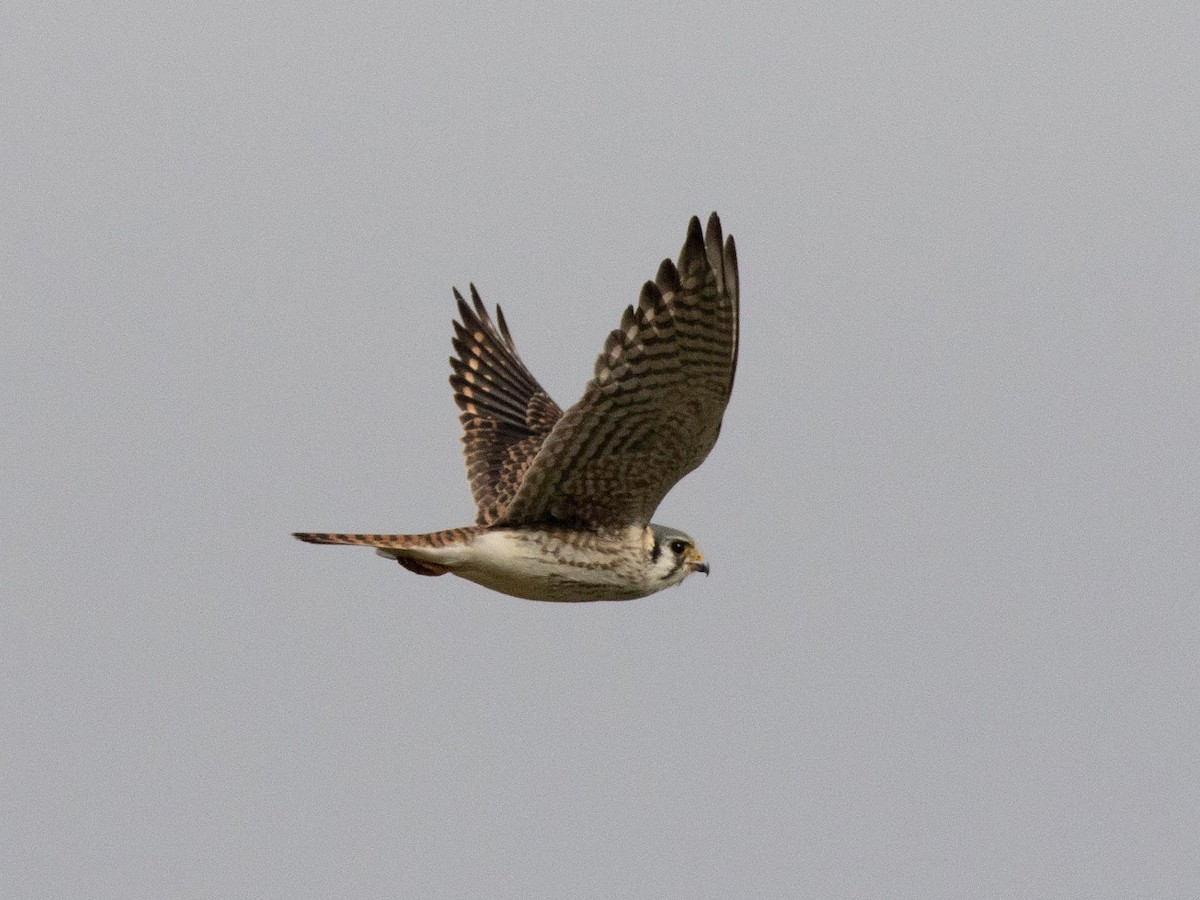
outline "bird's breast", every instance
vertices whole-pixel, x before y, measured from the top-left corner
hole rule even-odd
[[[642,528],[633,527],[619,530],[591,531],[556,528],[495,528],[476,536],[462,564],[454,568],[456,574],[489,588],[514,596],[538,600],[569,601],[634,599],[648,594],[644,572]]]

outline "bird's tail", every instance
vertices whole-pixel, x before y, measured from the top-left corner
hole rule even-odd
[[[294,537],[305,542],[319,544],[367,546],[376,548],[380,555],[395,559],[403,566],[411,571],[425,575],[441,575],[450,570],[460,555],[460,550],[470,544],[482,529],[478,527],[467,527],[422,534],[356,534],[334,533],[293,533]]]

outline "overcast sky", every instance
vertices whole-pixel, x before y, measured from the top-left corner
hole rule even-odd
[[[617,0],[604,4],[29,4],[0,12],[0,298],[2,601],[0,605],[0,894],[13,897],[914,897],[1194,897],[1200,894],[1200,414],[1200,18],[1194,4],[662,4]],[[689,216],[716,210],[739,244],[743,307],[740,370],[720,441],[706,463],[670,493],[655,519],[695,536],[713,573],[633,603],[556,605],[510,599],[453,577],[420,578],[364,550],[301,545],[291,530],[426,531],[474,519],[448,380],[453,284],[502,303],[523,359],[562,406],[577,399],[608,332],[664,256],[677,255]]]

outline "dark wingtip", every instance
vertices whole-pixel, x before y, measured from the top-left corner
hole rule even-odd
[[[643,286],[639,298],[639,308],[648,312],[653,310],[662,304],[662,292],[658,284],[653,281],[646,281]],[[633,312],[630,308],[629,312]]]
[[[495,308],[496,310],[497,324],[501,333],[509,348],[515,354],[515,345],[510,333],[502,310],[498,303]]]
[[[678,271],[673,261],[669,259],[664,259],[660,265],[655,280],[657,286],[662,293],[670,293],[680,289],[680,280]]]
[[[488,317],[485,307],[473,282],[468,285],[475,309],[481,321],[487,321]]]
[[[738,270],[736,246],[733,235],[727,237],[724,250],[725,266],[726,276],[730,285],[735,293],[739,290],[738,279]]]
[[[709,216],[705,237],[706,251],[711,268],[718,274],[718,281],[723,280],[723,235],[720,220],[715,211]]]
[[[460,291],[456,287],[452,289],[461,320],[464,326],[469,325],[472,317],[471,310]]]
[[[698,216],[692,216],[689,223],[684,244],[680,252],[678,267],[683,278],[690,272],[694,260],[705,260],[707,256],[704,234]]]
[[[707,222],[706,231],[706,237],[710,242],[715,243],[718,248],[723,244],[722,233],[722,228],[719,216],[715,211],[710,214]]]

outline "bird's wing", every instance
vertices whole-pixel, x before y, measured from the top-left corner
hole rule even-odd
[[[516,524],[552,521],[597,527],[647,523],[664,496],[684,476],[703,461],[715,443],[733,383],[738,347],[738,274],[734,239],[723,241],[720,221],[714,212],[704,233],[697,218],[691,219],[677,265],[664,259],[655,280],[644,285],[637,307],[626,308],[619,328],[610,334],[582,398],[560,418],[542,444],[499,523]]]
[[[456,403],[462,411],[464,453],[473,496],[478,510],[477,525],[489,525],[502,516],[543,442],[563,413],[536,381],[518,355],[499,306],[493,323],[475,288],[471,284],[471,305],[455,290],[461,323],[455,320],[453,346],[457,356],[449,359],[453,372],[450,378]]]

